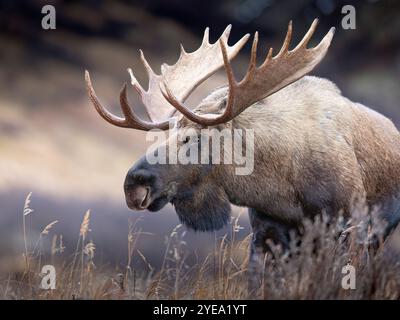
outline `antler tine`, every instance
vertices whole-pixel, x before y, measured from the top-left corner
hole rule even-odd
[[[85,78],[87,90],[89,96],[95,108],[101,117],[108,122],[117,126],[122,127],[127,127],[127,123],[126,123],[125,119],[116,116],[111,113],[101,105],[93,87],[91,81],[89,72],[86,69],[85,74]]]
[[[232,50],[235,54],[239,52],[239,51],[244,45],[247,41],[251,34],[247,33],[238,41],[230,48],[234,50]],[[228,42],[232,26],[230,23],[225,29],[220,38],[218,39],[220,40],[224,40],[225,44],[229,47]]]
[[[130,76],[131,80],[131,84],[140,96],[142,97],[142,95],[144,91],[143,87],[140,84],[134,75],[134,74],[131,68],[128,68],[127,70]]]
[[[250,71],[256,68],[257,53],[258,39],[258,32],[256,32],[254,38],[252,46],[251,55],[250,64],[249,69]]]
[[[291,40],[292,34],[292,21],[290,21],[288,25],[288,28],[286,36],[283,44],[279,52],[276,57],[279,57],[287,52],[289,48]]]
[[[120,92],[120,102],[121,108],[125,117],[125,120],[129,127],[132,128],[146,131],[154,129],[158,129],[165,130],[169,128],[169,122],[167,121],[160,123],[148,122],[141,119],[136,116],[129,104],[127,96],[127,86],[125,82]]]
[[[156,74],[155,73],[146,59],[142,50],[141,49],[139,50],[140,54],[140,58],[142,62],[145,67],[147,73],[150,78],[151,76]]]
[[[313,35],[315,31],[318,24],[318,19],[314,19],[309,29],[303,38],[293,51],[299,50],[301,48],[306,48],[307,45],[309,41]]]
[[[232,27],[232,26],[230,23],[225,29],[222,34],[219,40],[224,39],[227,44],[229,38]]]
[[[138,81],[137,80],[131,68],[128,68],[127,70],[130,76],[131,80],[131,84],[139,95],[143,101],[145,93],[145,91]],[[148,108],[147,107],[145,103],[144,105],[144,109],[148,118],[152,119],[151,118]],[[151,71],[151,67],[149,66],[148,67]],[[150,73],[149,76],[150,78]]]
[[[122,111],[125,117],[125,121],[128,125],[129,122],[133,126],[139,129],[143,130],[147,129],[142,125],[141,125],[139,120],[132,111],[132,110],[128,103],[127,98],[127,85],[125,82],[120,92],[120,103]]]
[[[209,27],[207,27],[204,32],[202,43],[202,45],[209,44]]]
[[[141,120],[136,115],[132,110],[129,105],[127,97],[127,87],[126,82],[123,86],[120,92],[120,100],[121,108],[125,118],[118,117],[111,113],[105,108],[101,105],[92,85],[89,72],[86,69],[85,73],[85,77],[87,88],[88,93],[91,100],[96,109],[100,116],[108,122],[119,127],[130,128],[147,131],[153,129],[159,129],[164,130],[168,129],[169,123],[167,121],[160,123],[154,123]]]
[[[326,50],[329,46],[334,35],[336,29],[334,28],[336,27],[332,27],[329,31],[324,37],[322,40],[315,48],[314,48],[310,50],[321,51]]]
[[[242,37],[232,48],[234,48],[235,52],[236,50],[238,51],[244,46],[250,36],[250,34],[248,33]]]
[[[223,41],[221,40],[219,41],[223,58],[224,65],[230,87],[234,87],[236,83],[236,82],[231,64],[229,60],[227,50],[225,45]]]
[[[180,44],[180,57],[187,54],[186,50],[184,49],[183,44]]]
[[[255,33],[252,45],[250,61],[247,72],[245,78],[240,82],[246,81],[251,77],[253,73],[257,66],[256,64],[257,62],[257,57],[258,37],[258,32],[255,32]],[[223,48],[223,51],[227,49]]]
[[[271,46],[270,49],[269,49],[266,57],[263,63],[262,63],[260,67],[261,69],[266,67],[271,59],[274,57],[272,57],[273,55],[273,49]]]
[[[133,73],[132,69],[128,67],[128,72],[130,75],[131,79],[131,83],[138,93],[144,103],[144,109],[146,113],[146,114],[150,119],[154,120],[149,111],[148,107],[145,102],[146,98],[145,96],[150,96],[151,94],[150,89],[151,91],[150,85],[147,91],[147,93],[139,83]],[[141,49],[139,50],[140,54],[140,58],[146,70],[148,76],[149,82],[151,85],[152,79],[159,78],[159,77],[153,70],[145,57],[144,53]],[[185,54],[184,53],[184,49],[182,45],[181,46],[181,55]]]

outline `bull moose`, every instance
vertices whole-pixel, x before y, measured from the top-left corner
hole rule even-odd
[[[148,91],[143,89],[130,70],[132,85],[139,95],[151,120],[141,120],[128,104],[126,83],[120,93],[120,102],[124,118],[113,115],[100,104],[87,71],[85,75],[89,97],[100,116],[113,125],[140,130],[169,130],[170,117],[175,119],[175,124],[169,133],[178,140],[178,149],[189,143],[200,144],[201,129],[212,128],[218,130],[251,129],[255,131],[254,150],[254,171],[247,175],[235,175],[235,164],[150,164],[144,156],[128,171],[124,185],[127,206],[132,209],[158,211],[168,203],[173,205],[182,223],[193,230],[208,231],[219,229],[229,221],[231,204],[248,207],[253,234],[251,253],[252,261],[268,250],[267,239],[287,247],[290,231],[300,228],[305,218],[312,218],[323,212],[334,217],[341,211],[345,217],[350,217],[354,197],[362,197],[369,206],[379,206],[387,223],[386,234],[393,230],[400,219],[398,194],[400,187],[400,135],[393,123],[387,118],[363,105],[344,98],[336,85],[328,80],[307,75],[323,59],[329,48],[335,31],[332,27],[316,47],[306,48],[316,28],[316,19],[295,49],[289,50],[293,24],[289,23],[287,34],[279,53],[273,56],[271,48],[262,64],[257,67],[256,58],[258,34],[254,35],[249,66],[244,78],[239,82],[234,77],[231,61],[247,41],[249,33],[232,46],[227,45],[231,26],[227,27],[217,42],[209,44],[207,27],[201,46],[190,54],[181,47],[180,57],[174,65],[162,65],[161,74],[155,74],[141,51],[141,58],[149,77]],[[226,72],[229,85],[216,88],[193,109],[185,105],[185,101],[196,87],[223,66]],[[169,148],[169,139],[159,146],[159,150]]]

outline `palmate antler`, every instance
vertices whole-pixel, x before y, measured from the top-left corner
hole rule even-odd
[[[107,121],[117,126],[142,130],[149,130],[157,128],[164,130],[168,129],[169,119],[175,109],[164,97],[160,90],[160,85],[163,80],[168,82],[169,88],[175,92],[175,99],[184,102],[193,90],[225,64],[226,59],[230,60],[234,58],[247,41],[249,35],[247,34],[231,47],[227,44],[231,28],[230,24],[225,30],[217,42],[210,44],[208,38],[209,32],[209,28],[205,29],[203,40],[201,46],[195,51],[187,54],[181,45],[181,53],[177,62],[171,66],[164,64],[162,67],[162,76],[155,73],[146,60],[141,50],[141,59],[146,69],[149,79],[149,86],[146,92],[135,78],[131,69],[127,69],[131,77],[131,82],[133,86],[138,93],[152,122],[142,120],[136,115],[129,105],[127,97],[126,84],[123,87],[120,93],[120,104],[125,118],[116,117],[101,105],[93,88],[88,70],[85,74],[88,94],[93,104],[100,115]],[[224,47],[223,57],[220,49],[221,43]]]
[[[307,49],[307,45],[316,28],[318,20],[315,19],[310,28],[302,40],[293,50],[289,51],[289,47],[292,33],[292,22],[289,23],[287,34],[282,47],[278,54],[272,58],[272,47],[269,51],[266,58],[260,67],[256,67],[256,55],[258,40],[258,33],[256,33],[253,41],[249,68],[244,78],[239,83],[235,80],[231,65],[229,61],[226,45],[223,41],[219,41],[224,61],[225,70],[228,78],[229,88],[229,93],[227,103],[223,113],[216,115],[199,115],[192,111],[182,103],[180,99],[176,96],[167,76],[163,77],[162,92],[167,101],[178,110],[186,117],[194,122],[207,126],[220,124],[231,120],[250,106],[256,102],[274,93],[304,76],[314,68],[322,59],[325,55],[330,45],[335,29],[331,28],[320,43],[315,48]]]

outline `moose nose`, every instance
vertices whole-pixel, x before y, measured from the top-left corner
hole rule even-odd
[[[151,196],[152,186],[155,180],[155,176],[150,171],[143,168],[139,168],[131,168],[127,174],[125,181],[124,186],[125,195],[127,204],[130,209],[137,210],[143,210],[147,208],[151,203]]]
[[[137,210],[142,210],[146,209],[149,204],[150,198],[150,188],[146,186],[138,185],[126,188],[126,198],[127,204],[130,209]]]

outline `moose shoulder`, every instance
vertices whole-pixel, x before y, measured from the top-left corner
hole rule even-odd
[[[145,156],[135,163],[127,174],[124,186],[127,204],[132,209],[157,211],[169,202],[173,204],[181,221],[194,230],[214,230],[223,227],[229,219],[230,203],[248,207],[253,231],[252,254],[267,250],[266,240],[270,239],[287,246],[290,230],[298,228],[305,217],[312,217],[323,212],[333,216],[343,211],[345,217],[350,217],[352,202],[359,197],[365,199],[370,206],[381,206],[383,218],[388,222],[387,234],[396,226],[400,218],[397,197],[400,185],[400,134],[390,120],[366,107],[342,96],[338,88],[330,81],[306,75],[321,61],[328,49],[334,33],[332,28],[315,48],[306,47],[316,27],[315,20],[306,35],[294,49],[289,50],[292,29],[291,22],[283,45],[277,56],[272,56],[272,48],[260,66],[256,66],[257,32],[254,38],[248,72],[240,83],[235,80],[230,63],[245,43],[248,35],[232,46],[227,45],[230,27],[226,29],[218,42],[209,44],[207,28],[200,49],[189,54],[182,50],[179,60],[174,66],[163,65],[161,75],[154,73],[142,54],[142,59],[149,76],[149,89],[144,91],[130,70],[132,83],[148,110],[150,121],[139,119],[128,104],[125,85],[121,91],[120,100],[124,118],[120,118],[108,112],[100,103],[93,89],[88,71],[86,77],[88,93],[96,109],[103,118],[114,125],[141,130],[167,129],[170,116],[176,117],[176,126],[171,130],[169,139],[159,146],[158,153],[170,149],[172,141],[178,141],[177,149],[199,140],[203,128],[254,130],[254,171],[247,175],[236,175],[233,164],[184,164],[180,163],[150,164]],[[192,111],[184,103],[191,92],[203,81],[223,66],[227,72],[228,86],[217,88]]]

